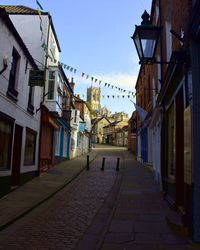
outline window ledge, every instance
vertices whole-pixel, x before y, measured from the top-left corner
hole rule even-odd
[[[2,167],[0,168],[0,172],[3,171],[1,172],[6,171],[10,171],[10,169],[6,167]],[[3,176],[2,175],[2,177],[3,177]]]
[[[7,96],[11,99],[16,102],[18,101],[17,97],[18,95],[18,91],[16,91],[16,90],[12,88],[8,88],[7,92]]]

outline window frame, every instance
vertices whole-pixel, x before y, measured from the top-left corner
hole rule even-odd
[[[9,140],[10,140],[9,142],[8,149],[10,153],[8,156],[7,163],[7,167],[0,167],[0,171],[7,171],[11,169],[11,161],[12,153],[13,137],[14,121],[15,121],[14,119],[1,112],[0,113],[0,121],[2,121],[8,123],[11,127],[11,131]]]
[[[55,96],[55,92],[56,76],[56,71],[54,70],[49,70],[48,73],[48,92],[47,99],[50,100],[54,100]],[[54,74],[54,78],[50,78],[50,72],[53,72]],[[50,93],[50,89],[53,85],[52,91]],[[51,87],[50,85],[51,82]],[[53,95],[50,95],[51,94]]]
[[[15,101],[19,100],[17,99],[18,95],[17,86],[17,82],[19,74],[20,54],[19,56],[19,54],[15,48],[14,46],[13,48],[12,55],[10,72],[9,76],[8,85],[7,96],[13,100]]]
[[[37,132],[33,130],[28,127],[26,127],[25,143],[24,150],[24,160],[23,162],[24,166],[31,166],[35,164],[36,160],[36,150],[37,136]],[[25,162],[26,149],[27,143],[27,134],[29,133],[33,135],[34,135],[34,144],[33,155],[33,159],[32,163],[29,163]]]

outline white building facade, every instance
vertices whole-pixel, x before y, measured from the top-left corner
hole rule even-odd
[[[0,90],[0,181],[1,185],[0,188],[3,192],[0,191],[0,195],[10,190],[11,186],[17,186],[38,173],[38,151],[40,128],[40,119],[41,113],[36,111],[40,106],[41,88],[37,86],[33,87],[29,86],[29,75],[30,69],[37,70],[38,68],[35,62],[16,29],[6,12],[4,10],[0,10]]]
[[[41,98],[42,122],[40,138],[41,136],[40,167],[40,172],[42,172],[53,166],[56,161],[64,159],[69,153],[64,152],[67,143],[64,139],[68,138],[69,131],[63,122],[58,121],[62,115],[62,103],[64,84],[66,84],[66,77],[63,77],[64,71],[60,69],[59,59],[61,50],[55,29],[53,23],[51,15],[47,12],[41,12],[40,16],[37,10],[21,6],[6,6],[6,9],[10,17],[31,53],[37,63],[39,68],[44,71],[46,81],[42,89],[43,90]],[[48,145],[44,146],[43,141],[48,141]]]

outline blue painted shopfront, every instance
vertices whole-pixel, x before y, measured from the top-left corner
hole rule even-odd
[[[71,133],[70,128],[66,122],[61,118],[59,118],[58,121],[61,126],[60,127],[60,159],[64,159],[63,158],[65,155],[68,160],[70,156],[70,141]],[[64,134],[66,134],[67,132],[67,140],[64,140],[65,136]],[[62,151],[64,150],[64,147],[66,152]],[[65,148],[64,146],[65,143]]]

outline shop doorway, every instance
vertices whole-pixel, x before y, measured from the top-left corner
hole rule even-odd
[[[14,186],[18,186],[20,181],[20,175],[21,157],[22,139],[23,127],[19,126],[20,125],[15,125],[15,131],[14,140],[13,153],[12,168],[11,181],[11,185]]]

